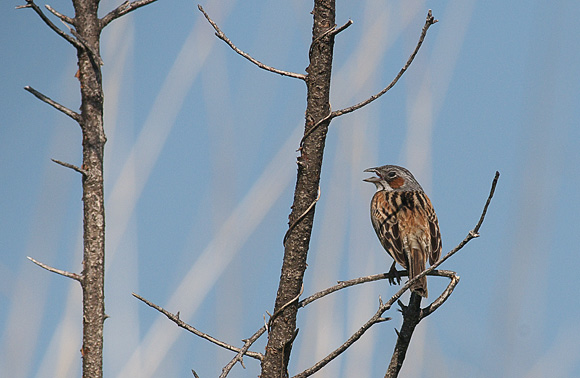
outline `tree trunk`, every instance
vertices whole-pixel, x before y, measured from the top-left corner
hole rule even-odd
[[[403,322],[400,332],[398,334],[397,342],[389,365],[384,378],[393,378],[397,377],[402,367],[411,338],[415,328],[421,319],[421,296],[412,291],[408,306],[402,308]]]
[[[81,92],[81,120],[83,155],[83,168],[87,173],[83,177],[84,230],[83,270],[81,283],[83,294],[83,344],[82,349],[83,365],[83,378],[101,378],[103,362],[103,327],[105,318],[104,297],[105,235],[105,225],[103,175],[104,146],[106,141],[103,124],[103,103],[104,99],[100,66],[86,49],[78,52],[79,77]],[[101,28],[97,13],[99,0],[74,0],[75,17],[74,22],[76,30],[81,39],[94,53],[99,54],[99,43]]]
[[[311,235],[315,209],[312,205],[317,199],[323,155],[329,121],[323,122],[313,132],[309,132],[317,122],[327,116],[330,111],[329,98],[334,39],[334,35],[329,32],[335,25],[335,0],[316,0],[314,4],[312,42],[310,49],[310,63],[307,69],[307,104],[305,126],[305,134],[310,133],[304,140],[298,160],[297,179],[292,210],[289,217],[290,228],[286,240],[280,280],[275,303],[274,314],[270,327],[265,357],[262,362],[261,378],[288,377],[287,369],[293,341],[297,333],[296,326],[297,300],[290,304],[300,293],[307,264],[307,256]]]

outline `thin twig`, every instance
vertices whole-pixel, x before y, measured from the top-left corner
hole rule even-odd
[[[28,259],[37,265],[49,271],[80,282],[81,282],[82,278],[82,276],[78,274],[69,272],[60,269],[54,268],[36,260],[31,257],[27,256]]]
[[[26,0],[26,5],[16,7],[16,9],[32,8],[49,27],[51,29],[78,49],[82,50],[84,47],[82,43],[76,39],[71,36],[67,34],[56,26],[42,11],[34,2],[33,0]]]
[[[477,236],[479,236],[478,233],[481,226],[483,222],[489,206],[492,198],[494,194],[497,183],[499,179],[500,175],[499,171],[496,171],[495,175],[490,192],[479,221],[473,231],[476,235]]]
[[[309,56],[311,56],[313,51],[313,50],[317,44],[325,38],[325,37],[330,36],[334,37],[335,36],[353,24],[353,21],[349,19],[346,23],[337,29],[335,25],[329,28],[313,40],[309,48]]]
[[[71,25],[73,25],[74,20],[70,17],[63,14],[62,14],[54,9],[49,5],[45,5],[45,6],[48,10],[62,21],[67,23]]]
[[[81,122],[81,116],[77,113],[53,100],[29,86],[25,86],[24,89],[42,101],[50,105],[61,112],[70,117],[77,122]]]
[[[398,81],[403,75],[409,67],[413,61],[419,50],[424,40],[428,30],[430,26],[438,22],[432,15],[432,11],[429,9],[426,19],[425,25],[423,26],[419,40],[413,52],[408,59],[406,63],[400,71],[390,84],[378,93],[363,101],[357,104],[347,108],[339,110],[333,112],[331,118],[333,118],[352,112],[365,106],[377,99],[383,95],[391,89]]]
[[[190,325],[182,321],[177,314],[174,314],[157,305],[142,297],[135,293],[132,293],[133,296],[160,312],[180,327],[185,329],[192,333],[213,343],[225,349],[236,352],[240,352],[242,349],[226,343],[215,338],[198,330]],[[263,358],[263,354],[257,352],[247,351],[244,354],[253,358],[260,360]]]
[[[218,26],[209,16],[205,11],[201,5],[198,5],[198,9],[203,13],[205,17],[215,30],[215,35],[222,40],[231,47],[234,51],[254,64],[260,68],[275,73],[285,76],[291,77],[303,80],[306,80],[306,75],[280,70],[262,63],[243,51],[236,47],[230,39],[222,32]]]
[[[103,28],[109,24],[109,23],[118,18],[125,15],[130,12],[144,6],[156,1],[158,0],[140,0],[131,2],[126,1],[110,12],[101,19],[101,28]]]
[[[351,19],[343,25],[337,29],[335,24],[333,27],[329,28],[324,32],[321,34],[311,43],[309,51],[309,55],[311,54],[314,47],[325,37],[330,36],[334,36],[336,35],[347,28],[354,23]]]
[[[381,280],[388,278],[388,273],[382,273],[343,281],[339,281],[338,284],[313,294],[299,302],[299,308],[304,307],[312,302],[337,291],[352,286],[364,283],[376,281]]]
[[[245,368],[243,364],[243,355],[247,353],[252,344],[259,339],[259,337],[265,332],[265,326],[260,330],[263,332],[257,332],[248,339],[246,339],[244,345],[238,353],[234,357],[222,370],[222,372],[219,378],[225,378],[229,373],[238,360],[241,365]]]
[[[83,175],[83,176],[87,176],[88,174],[89,173],[85,170],[79,167],[69,163],[63,162],[59,160],[55,159],[50,159],[55,163],[67,168],[71,169]]]
[[[337,29],[335,27],[334,29],[331,33],[331,35],[336,35],[343,31],[353,24],[353,21],[349,19],[346,23]]]
[[[285,245],[288,237],[289,237],[290,233],[302,220],[313,208],[316,204],[320,198],[321,195],[320,186],[318,188],[318,193],[317,197],[301,215],[290,225],[283,239],[283,245]]]

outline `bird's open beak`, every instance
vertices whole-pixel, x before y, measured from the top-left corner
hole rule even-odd
[[[375,183],[380,181],[380,177],[373,176],[365,179],[363,181],[371,183]],[[365,169],[364,172],[372,172],[378,174],[377,168],[367,168],[369,169]]]

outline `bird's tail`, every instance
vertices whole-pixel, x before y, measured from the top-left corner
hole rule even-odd
[[[413,278],[419,274],[425,269],[426,261],[426,255],[421,249],[411,248],[411,253],[409,265],[409,279]],[[416,293],[425,298],[428,298],[427,281],[426,276],[423,276],[410,287],[411,290]]]

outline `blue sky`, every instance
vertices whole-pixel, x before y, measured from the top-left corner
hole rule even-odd
[[[447,303],[418,327],[402,374],[406,377],[580,377],[578,267],[580,263],[576,237],[579,223],[580,151],[580,42],[577,31],[578,1],[371,1],[358,2],[337,2],[337,24],[355,23],[336,37],[331,103],[333,109],[345,108],[381,90],[397,74],[415,45],[429,8],[440,22],[432,26],[414,64],[390,92],[366,108],[334,120],[329,131],[304,290],[304,297],[341,280],[387,271],[392,261],[382,250],[369,221],[368,208],[374,188],[363,181],[365,168],[389,163],[408,166],[429,194],[439,217],[445,252],[457,245],[477,222],[496,169],[502,176],[480,236],[441,267],[459,273],[462,280]],[[172,311],[202,330],[237,345],[263,324],[264,315],[273,308],[296,172],[295,158],[303,127],[306,98],[304,82],[259,70],[216,38],[194,2],[161,0],[111,24],[102,35],[103,79],[105,91],[107,237],[105,375],[112,377],[190,377],[193,368],[203,377],[217,376],[232,355],[182,330],[131,296],[134,291]],[[74,48],[48,29],[31,10],[14,10],[25,2],[3,1],[0,7],[0,195],[0,370],[12,377],[71,377],[80,375],[81,293],[77,283],[44,271],[25,259],[28,255],[55,267],[78,272],[81,268],[81,188],[79,175],[49,161],[53,158],[80,165],[81,155],[79,125],[22,90],[27,84],[76,111],[80,102]],[[237,46],[268,65],[302,74],[306,68],[311,29],[311,2],[211,1],[201,4]],[[397,291],[384,281],[350,289],[305,308],[298,314],[300,330],[291,360],[291,374],[299,373],[342,343],[376,311],[379,294],[384,300]],[[400,322],[399,312],[391,310],[392,321],[373,327],[352,349],[316,376],[326,377],[375,377],[384,374]],[[237,365],[231,376],[258,376],[259,364],[246,357],[246,371]],[[49,5],[70,16],[73,8],[69,0],[56,0]],[[430,294],[444,289],[444,280],[429,278]],[[106,0],[101,3],[102,14],[119,4]],[[253,349],[263,351],[264,339]]]

